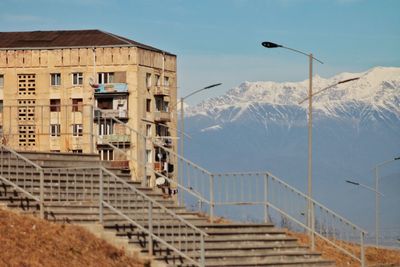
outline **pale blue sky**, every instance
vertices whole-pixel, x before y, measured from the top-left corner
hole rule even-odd
[[[270,80],[275,81],[298,81],[308,78],[307,58],[283,49],[265,49],[259,44],[266,39],[307,52],[311,52],[326,64],[315,66],[315,73],[327,77],[346,71],[353,72],[363,71],[375,66],[400,66],[400,1],[394,0],[228,0],[150,0],[143,1],[100,0],[0,0],[0,31],[48,30],[57,29],[100,29],[124,36],[168,51],[178,56],[178,85],[179,93],[185,95],[193,91],[213,83],[222,82],[222,86],[195,96],[188,102],[192,104],[211,96],[219,95],[244,81]]]

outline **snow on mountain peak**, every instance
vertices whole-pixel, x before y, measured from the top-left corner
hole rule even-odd
[[[315,111],[323,112],[327,115],[335,116],[332,111],[344,105],[351,103],[357,103],[370,106],[378,110],[389,110],[400,116],[400,68],[392,67],[376,67],[361,73],[342,73],[330,78],[324,78],[317,75],[313,77],[313,93],[343,80],[359,77],[361,79],[333,87],[313,97],[313,106]],[[187,116],[201,115],[217,115],[225,110],[234,108],[240,110],[235,116],[236,117],[253,105],[290,106],[296,106],[302,109],[306,109],[308,105],[306,100],[302,105],[297,104],[308,96],[308,80],[297,82],[274,82],[270,81],[244,82],[237,87],[228,91],[225,95],[210,99],[201,103],[194,107],[188,109]]]

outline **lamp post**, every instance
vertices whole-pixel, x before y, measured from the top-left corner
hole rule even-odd
[[[379,244],[380,234],[380,197],[378,193],[377,193],[379,190],[379,168],[387,164],[397,160],[400,160],[400,157],[395,157],[395,158],[376,164],[374,168],[375,170],[375,185],[376,195],[375,193],[376,200],[376,204],[375,225],[375,236],[376,246],[380,245]]]
[[[262,46],[269,48],[284,48],[291,51],[307,56],[309,60],[309,80],[308,97],[298,103],[300,104],[307,100],[308,100],[308,173],[307,186],[308,190],[307,221],[307,225],[311,230],[309,233],[311,237],[311,246],[313,250],[315,248],[314,239],[314,219],[312,200],[311,202],[312,196],[312,97],[328,89],[340,84],[360,79],[358,78],[353,78],[345,80],[340,81],[327,87],[320,90],[314,93],[313,92],[312,82],[313,60],[323,64],[323,62],[314,57],[312,53],[308,54],[298,50],[274,43],[270,42],[262,42]]]
[[[180,132],[181,136],[180,138],[181,144],[181,156],[183,159],[184,155],[184,137],[185,133],[184,128],[184,100],[185,100],[190,97],[205,90],[206,90],[222,85],[222,83],[215,83],[217,84],[212,84],[203,88],[197,90],[185,96],[180,98],[180,102],[181,128]],[[180,165],[182,165],[181,170],[181,180],[183,183],[183,164]],[[181,197],[181,204],[183,205],[184,202],[183,197],[182,195]]]
[[[350,180],[346,180],[347,183],[358,186],[363,187],[375,193],[376,198],[375,199],[375,231],[376,235],[375,239],[376,243],[376,247],[379,244],[377,236],[379,224],[378,219],[379,221],[379,210],[378,197],[376,196],[384,196],[380,191],[379,193],[377,186],[375,189],[369,186],[365,185],[361,183]],[[377,185],[376,183],[375,186]]]
[[[184,100],[202,91],[210,89],[221,85],[223,83],[216,83],[218,84],[213,84],[197,90],[185,96],[180,98],[181,124],[181,155],[183,158],[184,152]]]
[[[375,188],[370,187],[362,184],[361,183],[349,180],[346,180],[346,182],[354,185],[363,187],[371,191],[375,192],[375,240],[376,246],[379,246],[380,232],[380,196],[384,196],[379,190],[379,168],[387,164],[397,160],[400,160],[400,157],[395,157],[395,158],[376,164],[374,168],[375,172]]]
[[[308,57],[309,61],[309,73],[308,108],[308,180],[307,185],[308,190],[307,220],[307,226],[313,231],[309,231],[311,242],[311,246],[313,250],[315,247],[314,240],[314,236],[313,232],[314,226],[312,210],[312,204],[311,200],[312,196],[312,95],[313,97],[312,88],[312,80],[313,60],[315,60],[322,64],[323,62],[314,57],[312,53],[308,54],[301,51],[271,42],[262,42],[262,46],[269,48],[284,48],[291,51],[302,54]]]

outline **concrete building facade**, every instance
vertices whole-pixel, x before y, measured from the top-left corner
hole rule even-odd
[[[149,141],[157,139],[163,146],[167,146],[176,151],[176,108],[177,90],[176,55],[109,33],[98,30],[71,31],[0,32],[0,132],[2,143],[16,150],[80,153],[99,153],[102,160],[109,161],[111,165],[130,168],[135,179],[143,179],[150,184],[154,182],[155,175],[143,168],[146,164],[157,171],[166,171],[170,176],[174,177],[174,160],[166,151]]]

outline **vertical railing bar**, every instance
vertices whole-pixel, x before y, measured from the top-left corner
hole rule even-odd
[[[43,219],[44,219],[44,173],[43,169],[38,170],[40,171],[40,218]]]
[[[103,204],[104,199],[103,198],[103,184],[104,182],[103,171],[100,167],[99,170],[99,220],[100,224],[104,224]]]
[[[148,231],[150,232],[149,237],[149,255],[152,256],[153,254],[153,236],[152,238],[153,230],[153,219],[152,221],[153,215],[153,208],[152,203],[153,202],[149,201],[148,212]]]

